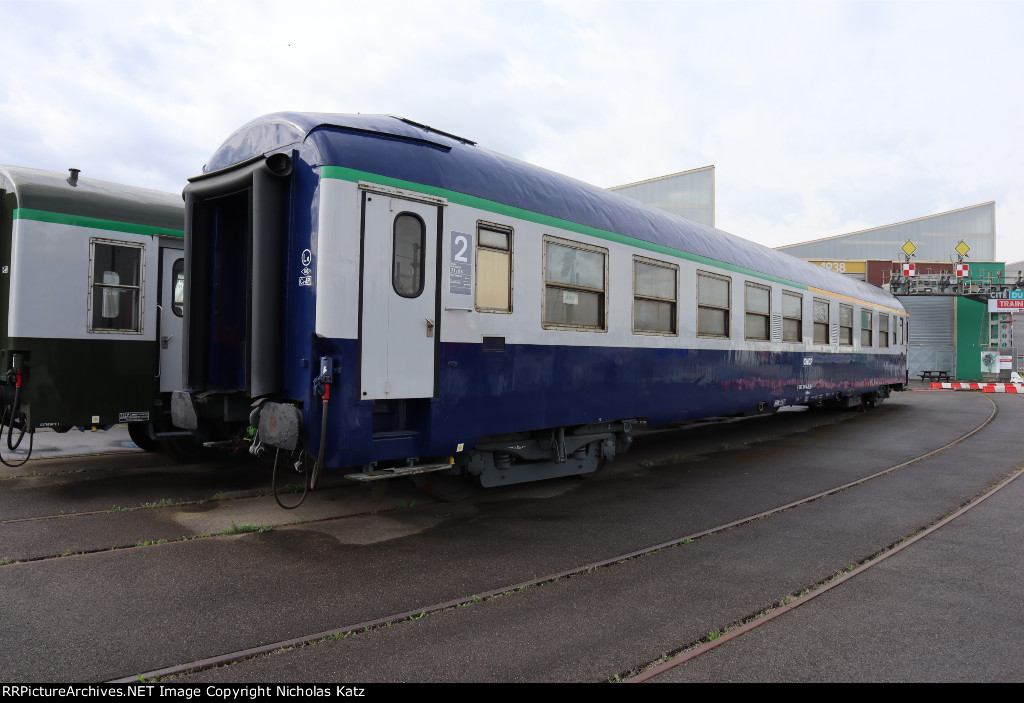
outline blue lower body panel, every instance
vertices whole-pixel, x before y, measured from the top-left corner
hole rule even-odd
[[[404,400],[400,411],[391,405],[359,400],[357,341],[318,341],[317,354],[333,355],[340,374],[331,392],[325,460],[328,466],[341,467],[409,457],[441,457],[468,450],[483,437],[533,430],[642,417],[654,425],[810,402],[872,391],[905,382],[906,356],[891,354],[781,352],[507,345],[504,351],[484,351],[481,344],[443,343],[439,350],[439,398]],[[320,441],[320,403],[306,403],[305,420],[307,447],[317,448]]]

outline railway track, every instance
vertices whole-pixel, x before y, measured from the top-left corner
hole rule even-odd
[[[0,625],[14,652],[26,652],[26,662],[12,662],[12,680],[33,680],[32,643],[66,632],[41,655],[59,660],[64,650],[91,653],[65,662],[75,680],[137,679],[138,674],[183,680],[620,680],[854,567],[946,514],[996,480],[973,478],[970,494],[938,491],[926,507],[915,496],[912,514],[859,525],[850,516],[849,534],[833,536],[822,544],[842,544],[810,558],[790,543],[811,538],[840,506],[853,501],[884,503],[926,473],[935,482],[934,465],[975,449],[977,433],[989,437],[1023,418],[1006,414],[990,418],[994,405],[980,395],[959,402],[962,431],[940,427],[952,399],[914,393],[921,402],[844,417],[836,426],[783,425],[714,428],[691,437],[690,454],[673,446],[670,433],[639,442],[632,467],[597,481],[555,481],[486,494],[468,503],[431,504],[421,496],[397,504],[367,502],[366,509],[337,510],[345,496],[369,494],[357,487],[341,489],[327,503],[333,515],[303,524],[279,525],[261,533],[159,544],[0,566],[0,586],[27,609]],[[255,503],[273,504],[267,497],[173,506],[0,525],[6,545],[10,530],[110,524],[104,535],[130,544],[160,524],[170,533],[194,523],[194,531],[212,533],[189,520]],[[838,462],[823,471],[815,457],[823,447],[836,454],[862,447],[899,421],[916,439],[900,443],[885,437],[860,463]],[[111,603],[75,586],[109,578],[98,574],[126,574],[132,588],[111,586],[130,600]],[[46,602],[85,598],[90,615],[84,630],[78,615],[46,611]],[[560,661],[581,640],[609,643],[579,662]],[[419,670],[411,662],[391,660],[386,652],[406,650],[409,658],[452,658]],[[749,572],[760,553],[773,554],[754,579]],[[757,546],[762,540],[782,539],[781,552]],[[623,594],[642,586],[648,594],[634,602]],[[32,584],[53,583],[52,593],[34,594]],[[679,621],[666,626],[664,613],[676,607]],[[611,636],[599,624],[622,619]],[[172,573],[189,572],[190,579],[168,581]],[[481,669],[483,658],[505,668]],[[790,576],[786,559],[800,555]],[[119,645],[130,627],[130,650]],[[124,540],[124,526],[142,531]]]
[[[212,462],[183,466],[164,456],[134,451],[38,458],[0,478],[0,558],[9,562],[36,561],[235,534],[240,527],[256,531],[332,519],[351,519],[391,513],[436,502],[406,481],[394,481],[358,487],[329,472],[307,504],[295,513],[279,510],[270,499],[270,466],[251,462]],[[706,422],[683,428],[646,431],[637,449],[606,470],[606,475],[639,467],[671,464],[708,455],[724,447],[738,446],[851,419],[848,413],[810,413],[714,423]],[[28,544],[26,534],[45,521],[54,524],[38,547]],[[283,478],[285,492],[301,492],[301,475]],[[497,490],[494,495],[519,495],[523,489]],[[97,531],[89,525],[98,521],[115,523]],[[148,518],[169,515],[177,518],[162,522]],[[575,486],[575,478],[560,483]]]
[[[798,594],[773,604],[755,616],[741,621],[727,624],[716,630],[701,641],[693,643],[622,674],[615,674],[615,682],[634,683],[657,682],[661,677],[675,668],[706,654],[719,647],[807,604],[823,594],[880,565],[885,561],[929,536],[976,508],[1018,479],[1024,472],[1023,465],[996,485],[946,517],[889,547],[823,582],[809,586]]]
[[[240,662],[270,657],[286,658],[313,645],[335,642],[353,637],[366,637],[397,625],[410,628],[427,627],[431,617],[475,607],[484,608],[488,602],[498,599],[511,599],[570,580],[584,578],[603,569],[629,569],[630,564],[670,550],[683,548],[698,541],[713,541],[716,536],[802,508],[883,478],[928,460],[964,443],[987,427],[996,416],[997,407],[991,403],[991,413],[980,423],[940,446],[867,475],[774,507],[641,548],[595,560],[564,570],[500,586],[489,590],[304,635],[145,672],[142,676],[152,679],[183,676],[185,681],[192,680],[198,672],[220,667],[221,678],[246,674],[237,670]],[[655,678],[671,667],[689,659],[784,613],[815,597],[819,593],[845,582],[884,558],[943,525],[973,505],[973,501],[955,514],[899,540],[902,545],[891,544],[826,580],[813,583],[774,602],[765,603],[760,613],[735,622],[723,622],[701,641],[685,643],[659,657],[637,665],[627,670],[611,672],[607,680],[643,681]],[[1020,475],[1018,470],[1007,481]],[[122,680],[131,681],[138,677],[132,676]]]

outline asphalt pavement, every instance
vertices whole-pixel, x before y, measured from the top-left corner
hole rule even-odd
[[[402,501],[389,510],[353,510],[350,518],[303,523],[261,532],[98,552],[118,523],[126,530],[142,529],[113,512],[77,522],[91,553],[0,566],[6,613],[0,621],[6,675],[11,681],[106,680],[361,622],[487,591],[701,531],[861,478],[938,447],[986,421],[994,405],[979,393],[902,393],[872,412],[829,416],[829,422],[774,418],[687,435],[651,434],[619,469],[592,481],[557,480],[493,491],[461,504]],[[177,678],[181,682],[605,681],[617,677],[758,612],[884,550],[947,515],[1020,467],[1024,398],[1003,396],[995,419],[969,441],[896,471],[792,509],[643,557],[384,627]],[[960,519],[812,602],[663,675],[664,681],[1021,681],[1021,514],[1024,486],[1019,480]],[[28,495],[55,502],[74,494],[74,485],[54,493],[35,477],[0,500],[0,507],[27,511]],[[186,528],[208,507],[171,506],[146,512],[165,529]],[[311,498],[315,511],[350,500],[349,493],[325,493]],[[25,535],[26,551],[45,549],[45,543]],[[248,498],[229,510],[255,510]]]

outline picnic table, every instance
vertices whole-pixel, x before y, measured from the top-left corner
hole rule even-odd
[[[951,379],[949,372],[942,370],[924,370],[919,373],[921,381],[950,381]]]

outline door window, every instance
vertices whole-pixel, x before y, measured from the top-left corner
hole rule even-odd
[[[177,259],[172,266],[172,284],[173,288],[172,303],[172,308],[173,314],[179,317],[183,317],[184,289],[184,268],[183,259]]]
[[[425,225],[418,216],[410,213],[402,213],[394,220],[393,245],[393,288],[398,295],[407,298],[417,298],[423,291]]]

